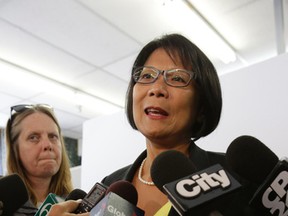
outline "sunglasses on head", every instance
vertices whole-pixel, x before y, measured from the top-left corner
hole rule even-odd
[[[19,104],[21,105],[16,105],[11,107],[10,110],[10,120],[11,118],[15,113],[19,113],[23,112],[28,109],[31,109],[39,107],[43,107],[47,109],[49,109],[53,111],[53,107],[47,104]]]

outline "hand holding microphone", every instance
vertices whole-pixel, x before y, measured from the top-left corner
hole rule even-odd
[[[80,202],[78,201],[73,200],[70,200],[63,202],[53,205],[47,215],[48,216],[64,216],[68,215],[68,213],[74,212],[77,207],[78,207]],[[86,216],[90,216],[89,212],[84,213],[78,214],[76,215]]]
[[[138,194],[136,189],[130,182],[122,180],[115,182],[109,186],[105,194],[105,197],[97,204],[95,206],[90,212],[90,216],[108,216],[113,215],[138,216],[144,216],[144,211],[136,206],[137,204],[138,198]]]
[[[67,214],[67,212],[72,212],[76,210],[79,205],[81,201],[87,194],[86,192],[80,189],[75,189],[69,193],[65,200],[65,202],[55,203],[55,205],[50,206],[49,210],[47,212],[47,216],[58,216]],[[84,213],[86,214],[80,214],[83,215],[89,215],[89,213]]]
[[[48,216],[56,216],[65,215],[69,212],[74,212],[74,214],[86,216],[95,216],[93,215],[102,216],[114,215],[137,216],[144,216],[144,211],[136,207],[138,199],[138,194],[136,188],[129,182],[122,180],[111,184],[108,188],[103,190],[101,189],[99,194],[99,187],[100,183],[96,183],[89,192],[88,194],[78,189],[76,189],[69,194],[66,199],[67,201],[54,205],[51,208],[47,215]],[[79,202],[69,199],[74,199],[79,197],[79,194],[81,194],[83,200]],[[84,210],[86,212],[78,212]],[[93,206],[90,210],[91,204]]]
[[[48,214],[51,208],[56,204],[63,203],[64,199],[52,193],[49,193],[42,205],[39,208],[35,215],[36,216],[40,216],[51,215],[51,211],[50,214]],[[69,193],[65,200],[65,201],[72,200],[77,200],[82,199],[86,196],[86,192],[80,189],[74,189],[73,191]],[[70,204],[62,204],[56,207],[57,211],[61,210],[61,207],[66,205],[70,207]],[[76,204],[71,204],[73,209],[73,205],[79,206],[79,202],[74,203]],[[55,210],[55,208],[52,212],[52,214]],[[57,214],[61,214],[58,212],[57,212]],[[69,203],[73,203],[72,201]],[[76,210],[76,207],[75,208]]]

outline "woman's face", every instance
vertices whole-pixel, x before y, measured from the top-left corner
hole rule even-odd
[[[59,169],[62,160],[61,155],[62,150],[61,147],[61,143],[57,126],[53,120],[50,117],[43,113],[38,112],[30,115],[23,119],[19,126],[20,126],[20,134],[18,139],[19,149],[19,156],[25,169],[26,174],[31,177],[31,176],[38,177],[42,178],[51,177],[56,174]]]
[[[133,112],[135,124],[140,132],[149,139],[161,139],[166,138],[172,141],[174,139],[178,141],[190,139],[191,137],[191,129],[196,117],[198,106],[198,97],[193,79],[187,87],[175,87],[167,85],[164,81],[163,75],[159,75],[158,79],[154,83],[148,84],[144,84],[136,83],[133,90]],[[184,68],[178,59],[175,63],[164,50],[161,48],[155,50],[150,56],[145,63],[145,66],[152,66],[160,70],[179,69],[185,69],[189,70],[189,68]]]

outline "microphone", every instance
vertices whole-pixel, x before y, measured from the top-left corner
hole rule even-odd
[[[106,192],[106,196],[109,192],[112,192],[120,196],[134,205],[137,205],[138,199],[138,193],[135,187],[129,182],[124,180],[120,180],[111,184],[108,188]]]
[[[77,209],[73,212],[77,214],[88,212],[90,212],[93,207],[104,197],[107,190],[107,188],[106,186],[102,184],[97,182],[91,189],[88,193],[82,200]]]
[[[65,200],[59,196],[57,196],[57,195],[53,193],[49,193],[45,200],[39,208],[35,215],[33,216],[45,216],[47,215],[49,211],[52,206],[53,205],[57,203],[62,202]]]
[[[122,180],[112,183],[107,190],[105,197],[91,210],[90,215],[91,216],[106,216],[110,215],[129,216],[144,216],[144,211],[136,206],[138,199],[138,194],[136,189],[130,182],[123,180]]]
[[[40,206],[38,210],[34,216],[43,216],[47,215],[52,205],[57,204],[57,203],[69,200],[75,200],[82,199],[86,196],[86,192],[80,189],[75,189],[69,193],[65,200],[63,198],[52,193],[49,193],[42,205]]]
[[[19,175],[17,174],[11,174],[0,179],[0,201],[2,204],[2,208],[0,208],[0,215],[11,215],[25,203],[29,199],[27,190],[25,185],[23,181]],[[17,196],[14,195],[17,194]]]
[[[179,215],[202,215],[200,216],[209,215],[220,215],[219,208],[224,201],[228,204],[227,197],[223,195],[227,195],[241,187],[240,183],[229,173],[218,164],[212,166],[203,170],[195,172],[196,169],[191,160],[179,151],[169,150],[158,155],[154,160],[151,167],[151,177],[156,186],[167,195],[169,200]]]
[[[174,150],[169,150],[159,154],[154,160],[151,166],[150,173],[151,173],[151,177],[154,183],[157,187],[160,190],[165,193],[165,191],[163,187],[164,185],[183,177],[187,176],[196,171],[196,167],[194,165],[191,160],[188,159],[185,155],[178,151]]]
[[[226,159],[229,165],[235,172],[249,181],[254,183],[258,185],[262,184],[273,168],[275,167],[279,160],[277,156],[266,146],[259,140],[254,137],[246,135],[243,135],[233,140],[227,149],[226,154]]]
[[[65,201],[70,200],[74,200],[83,199],[87,194],[86,192],[80,189],[73,189],[75,190],[71,191],[65,199]]]
[[[226,156],[230,166],[239,175],[258,186],[258,188],[252,197],[249,203],[252,208],[257,211],[257,214],[263,216],[269,215],[280,216],[288,216],[288,163],[286,158],[279,160],[277,156],[266,146],[261,141],[251,136],[245,135],[237,138],[228,147]]]

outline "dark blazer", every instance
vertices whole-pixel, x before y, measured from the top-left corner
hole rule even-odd
[[[219,164],[223,166],[230,173],[242,184],[242,188],[236,192],[230,195],[228,199],[224,203],[219,206],[219,211],[222,215],[229,216],[252,216],[256,215],[249,209],[248,204],[249,200],[252,195],[254,191],[254,186],[252,186],[238,176],[230,170],[226,163],[225,154],[221,153],[206,151],[198,147],[195,143],[191,143],[190,148],[189,146],[190,159],[193,163],[198,171],[209,167],[215,164]],[[115,182],[119,180],[126,180],[132,182],[134,176],[142,161],[146,158],[147,154],[146,150],[140,154],[133,164],[127,166],[120,169],[105,177],[101,182],[108,186]],[[178,215],[175,210],[172,209],[168,215]],[[204,214],[200,216],[205,216]],[[218,205],[217,208],[218,211]]]

